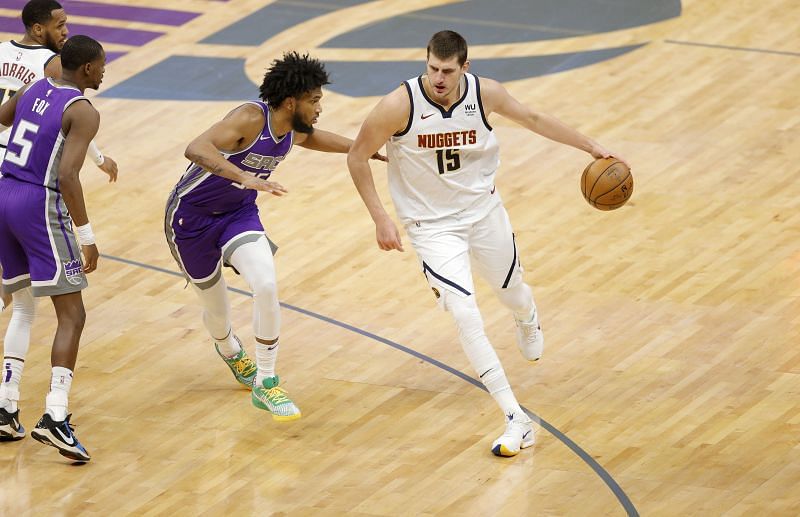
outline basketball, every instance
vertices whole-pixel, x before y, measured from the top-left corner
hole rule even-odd
[[[626,203],[633,193],[633,178],[629,166],[614,157],[597,159],[591,163],[584,169],[581,179],[581,190],[586,201],[597,209],[605,211],[617,209]]]

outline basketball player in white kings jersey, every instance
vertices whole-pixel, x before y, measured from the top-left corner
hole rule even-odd
[[[408,80],[380,101],[366,119],[347,157],[351,176],[376,226],[376,239],[381,250],[403,250],[400,235],[377,194],[367,159],[386,142],[387,146],[389,188],[399,218],[411,240],[424,273],[441,307],[453,315],[464,351],[478,375],[505,415],[507,429],[492,445],[492,452],[499,456],[512,456],[535,443],[532,422],[519,406],[498,357],[486,335],[475,299],[470,259],[504,305],[512,309],[517,326],[517,343],[524,358],[536,362],[543,352],[543,337],[531,289],[525,283],[509,219],[493,181],[499,162],[499,147],[488,118],[494,111],[543,136],[588,152],[596,159],[612,155],[599,144],[552,117],[523,106],[496,81],[470,75],[466,41],[454,31],[436,32],[428,44],[427,74]]]

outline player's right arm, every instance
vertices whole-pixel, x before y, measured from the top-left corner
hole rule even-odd
[[[23,92],[28,88],[29,84],[26,84],[14,95],[7,101],[0,106],[0,125],[4,126],[3,130],[12,126],[14,119],[17,101],[21,97]]]
[[[89,143],[96,134],[99,127],[100,116],[96,109],[87,102],[79,101],[72,104],[65,110],[62,120],[62,130],[66,136],[58,171],[59,189],[75,226],[80,227],[86,227],[89,223],[86,207],[79,175]],[[86,274],[96,270],[99,253],[92,237],[92,242],[81,242],[81,250],[84,256],[84,262],[83,269]],[[90,226],[86,228],[91,235]]]
[[[268,192],[279,197],[288,191],[278,183],[265,180],[256,177],[241,170],[223,157],[222,152],[234,153],[243,149],[253,141],[260,133],[264,123],[264,116],[262,111],[254,105],[246,104],[235,109],[196,138],[188,145],[185,151],[185,157],[209,172],[238,183],[246,188]]]
[[[367,117],[350,149],[347,160],[350,173],[354,183],[376,226],[376,238],[379,248],[386,251],[394,249],[404,252],[398,229],[386,211],[375,187],[372,172],[368,160],[396,133],[401,131],[406,127],[411,108],[407,91],[404,85],[400,87],[383,98]]]

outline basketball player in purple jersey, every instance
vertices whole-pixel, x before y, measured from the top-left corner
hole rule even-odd
[[[26,31],[21,39],[0,42],[0,104],[9,99],[26,84],[35,82],[45,77],[60,79],[62,71],[59,53],[67,39],[68,32],[66,12],[56,0],[29,0],[22,9],[21,18]],[[14,371],[15,375],[10,377],[8,383],[12,393],[16,393],[27,353],[29,349],[32,324],[36,314],[37,302],[30,288],[18,289],[13,296],[0,288],[0,309],[13,307],[3,341],[3,371]],[[109,178],[109,182],[117,181],[118,165],[111,157],[103,155],[92,141],[86,154]],[[10,131],[0,131],[0,163],[5,155]],[[7,407],[17,403],[3,396],[3,390],[0,386],[0,407]]]
[[[203,321],[215,344],[215,348],[241,384],[251,390],[251,401],[256,407],[269,411],[277,421],[300,419],[301,412],[280,385],[275,370],[279,344],[280,313],[273,256],[276,247],[266,236],[255,200],[260,190],[280,197],[288,192],[284,187],[267,179],[295,144],[317,151],[347,153],[353,141],[336,134],[312,128],[321,112],[322,86],[329,83],[328,76],[319,60],[290,52],[272,63],[260,87],[260,100],[248,102],[238,107],[189,144],[184,155],[192,162],[172,192],[166,207],[165,232],[172,254],[197,293],[203,306]],[[254,308],[253,323],[256,342],[256,364],[251,360],[231,327],[230,310],[221,265],[228,265],[244,277],[253,292]],[[372,158],[386,159],[376,152]]]
[[[68,412],[68,398],[85,318],[81,290],[88,286],[85,274],[96,270],[99,255],[88,218],[79,176],[88,145],[98,130],[99,114],[83,94],[86,88],[97,89],[102,81],[105,63],[105,54],[100,44],[87,36],[75,36],[66,42],[62,51],[63,76],[60,80],[46,78],[26,86],[0,108],[0,124],[13,125],[0,181],[0,259],[4,265],[3,285],[10,293],[32,285],[33,296],[49,296],[54,306],[58,322],[51,355],[52,369],[51,388],[46,398],[46,411],[31,433],[36,440],[57,448],[63,456],[83,463],[91,458],[73,433]],[[24,438],[25,432],[19,420],[19,408],[0,408],[0,436],[6,439]],[[20,372],[10,369],[3,372],[3,389],[8,400],[19,401],[19,393],[9,394],[9,381]]]

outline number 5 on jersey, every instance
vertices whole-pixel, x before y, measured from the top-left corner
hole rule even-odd
[[[33,123],[25,120],[20,120],[10,141],[20,147],[20,153],[16,154],[11,148],[8,148],[4,159],[21,167],[25,167],[27,163],[33,143],[30,139],[26,138],[26,133],[31,133],[35,136],[39,129],[39,125]]]
[[[461,168],[461,163],[459,149],[438,149],[436,152],[439,175],[445,174],[445,172],[454,172]]]

